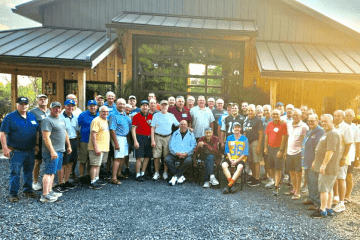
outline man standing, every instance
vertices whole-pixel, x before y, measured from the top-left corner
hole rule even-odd
[[[263,136],[262,149],[264,149],[265,143],[265,132],[268,124],[273,121],[272,117],[271,116],[271,106],[269,105],[264,105],[263,108],[263,116],[261,120],[262,120],[263,124]],[[268,155],[267,155],[263,152],[264,161],[265,175],[263,179],[261,180],[265,180],[267,179],[270,181],[264,186],[267,187],[272,187],[274,184],[274,179],[272,179],[269,173],[269,166]]]
[[[107,106],[109,110],[109,114],[108,117],[112,114],[113,110],[117,109],[116,108],[116,104],[114,103],[116,96],[115,98],[115,93],[111,91],[110,91],[106,93],[106,97],[107,101],[104,104],[104,106]]]
[[[172,96],[171,95],[168,99],[169,107],[169,109],[175,106],[175,98]]]
[[[43,194],[40,200],[42,202],[53,202],[57,200],[62,194],[52,192],[52,186],[54,179],[54,175],[56,172],[61,170],[63,158],[63,154],[65,151],[65,143],[68,147],[67,152],[69,155],[72,151],[71,146],[68,135],[66,131],[65,121],[58,116],[61,114],[61,104],[58,102],[52,102],[50,105],[50,115],[43,120],[41,131],[42,129],[43,141],[42,152],[45,165],[45,173],[43,179]]]
[[[286,114],[286,112],[284,110],[284,104],[282,102],[278,102],[278,104],[277,102],[275,108],[279,110],[281,115],[279,116],[285,116]]]
[[[152,180],[158,180],[160,176],[159,173],[159,165],[160,159],[162,155],[165,157],[169,154],[169,142],[171,137],[172,127],[174,124],[177,128],[179,125],[179,123],[173,114],[167,112],[168,108],[168,103],[165,99],[160,102],[161,112],[154,115],[151,124],[151,145],[153,148],[153,153],[155,169],[155,173]],[[164,168],[163,178],[166,179],[168,178],[168,168],[165,163]]]
[[[97,97],[96,95],[95,101],[97,102],[98,108],[99,108],[104,105],[105,101],[104,102],[104,97],[102,95],[98,95]]]
[[[48,98],[45,94],[41,94],[37,96],[37,101],[38,107],[31,109],[30,112],[36,116],[36,119],[39,125],[39,129],[41,129],[41,124],[43,120],[44,119],[50,114],[50,110],[47,107],[48,102]],[[35,156],[35,163],[33,173],[33,181],[32,188],[36,191],[40,190],[42,189],[42,185],[38,181],[40,169],[40,166],[42,162],[42,138],[41,131],[39,131],[39,137],[40,141],[38,142],[39,144],[39,150]]]
[[[214,123],[214,130],[216,130],[212,133],[216,136],[218,136],[218,123],[219,119],[222,115],[226,113],[226,110],[223,109],[224,105],[224,101],[222,99],[218,99],[216,102],[216,109],[213,109],[212,112],[215,120]]]
[[[110,128],[112,143],[115,150],[114,156],[114,160],[112,170],[112,177],[110,183],[117,185],[122,183],[117,180],[117,174],[119,169],[121,170],[124,163],[125,156],[128,156],[128,150],[129,148],[127,140],[127,136],[130,131],[131,127],[131,121],[130,117],[126,115],[125,110],[126,103],[125,99],[121,98],[116,101],[117,108],[110,117],[109,124],[110,122]]]
[[[110,137],[109,127],[107,119],[109,112],[107,106],[102,106],[99,110],[100,116],[96,117],[91,123],[90,132],[91,130],[90,138],[88,146],[90,161],[90,179],[91,177],[90,189],[96,190],[103,188],[98,184],[99,178],[99,168],[104,160],[105,163],[108,157]],[[115,174],[116,177],[116,171]]]
[[[308,106],[306,105],[301,105],[300,109],[302,113],[301,118],[302,121],[307,124],[307,122],[308,114],[307,116]]]
[[[291,125],[293,120],[292,117],[292,113],[294,109],[294,106],[292,104],[288,104],[286,107],[286,115],[282,116],[281,115],[281,120],[285,121],[289,126],[290,123]]]
[[[217,127],[218,136],[220,139],[220,141],[222,141],[221,136],[221,129],[223,124],[225,124],[225,119],[227,116],[232,114],[232,107],[233,103],[229,103],[226,105],[227,109],[226,112],[220,116],[220,118],[218,120],[218,129]]]
[[[226,142],[227,137],[234,134],[233,130],[233,126],[235,123],[239,123],[241,127],[242,126],[245,118],[243,116],[239,114],[239,106],[237,103],[233,103],[232,106],[231,115],[229,115],[224,119],[224,123],[222,123],[221,128],[221,144],[223,148],[224,146],[225,141]]]
[[[256,115],[256,108],[254,104],[249,104],[247,111],[248,115],[244,121],[244,125],[243,127],[245,136],[247,137],[249,145],[249,162],[250,168],[253,174],[249,180],[249,186],[257,186],[261,183],[259,182],[260,172],[260,164],[262,153],[261,149],[263,138],[263,126],[262,122]]]
[[[331,208],[332,204],[333,192],[333,187],[335,183],[337,174],[339,173],[339,162],[341,158],[340,149],[340,144],[341,138],[339,132],[334,129],[333,122],[333,117],[329,114],[323,114],[321,117],[321,124],[325,131],[324,135],[320,139],[320,140],[316,148],[315,159],[312,165],[313,171],[319,173],[318,184],[318,190],[320,193],[320,199],[321,203],[320,207],[320,211],[317,211],[311,215],[314,218],[323,218],[329,215],[333,215],[333,211]]]
[[[131,115],[132,116],[133,116],[141,111],[140,108],[137,107],[136,104],[137,103],[136,96],[132,95],[128,97],[130,98],[129,99],[128,101],[131,106],[132,106]]]
[[[198,106],[195,107],[190,110],[190,113],[193,120],[194,137],[198,140],[200,137],[205,136],[205,128],[210,127],[213,129],[213,123],[215,119],[210,109],[206,108],[205,103],[205,97],[203,96],[199,96],[198,99]]]
[[[157,104],[157,100],[155,94],[156,93],[149,93],[148,96],[148,100],[150,104],[150,100],[153,99],[154,99],[156,104],[156,108],[159,112],[160,111],[160,107],[158,103]]]
[[[20,187],[20,176],[21,166],[23,169],[24,181],[23,192],[26,197],[37,198],[37,195],[33,192],[32,185],[32,174],[35,158],[35,151],[38,152],[39,141],[38,136],[39,125],[34,114],[28,112],[29,106],[29,100],[25,97],[18,97],[16,106],[17,110],[8,114],[3,120],[0,133],[0,138],[3,149],[4,156],[10,159],[10,173],[9,190],[10,194],[9,198],[10,202],[17,202],[19,199],[17,195]]]
[[[187,99],[187,110],[190,111],[195,105],[195,98],[193,96],[189,96]]]
[[[212,98],[209,98],[207,102],[208,106],[208,107],[211,111],[214,110],[215,104],[215,99],[211,97]]]
[[[171,113],[174,115],[178,122],[182,122],[180,121],[185,120],[188,122],[188,125],[191,129],[191,123],[192,119],[190,114],[189,111],[186,110],[184,106],[185,105],[185,101],[183,96],[178,96],[176,99],[176,103],[175,107],[167,109],[169,110],[167,111]]]
[[[150,99],[149,104],[149,108],[148,113],[149,113],[153,115],[158,112],[160,111],[157,109],[157,103],[155,99]]]
[[[151,129],[150,125],[152,121],[153,116],[148,113],[149,107],[149,103],[147,100],[143,100],[140,105],[141,112],[137,113],[132,120],[132,134],[134,141],[136,164],[135,168],[136,172],[136,180],[140,182],[145,181],[145,171],[147,167],[149,160],[152,156],[151,139],[150,140],[151,134]],[[144,165],[141,167],[142,160]],[[140,173],[140,168],[142,170]]]
[[[182,120],[180,123],[180,128],[176,131],[175,131],[171,137],[169,145],[169,149],[170,153],[165,157],[165,162],[169,169],[174,175],[170,181],[168,185],[173,186],[177,184],[181,184],[187,179],[183,175],[188,166],[190,166],[192,162],[192,156],[194,152],[196,145],[196,141],[193,133],[188,130],[188,126],[186,121]],[[176,168],[175,161],[182,161],[179,168]]]
[[[70,94],[66,96],[66,100],[70,100],[69,99],[74,101],[75,103],[75,111],[74,109],[73,113],[77,118],[82,112],[82,110],[81,109],[77,107],[77,102],[78,104],[77,98],[74,94]],[[62,110],[62,112],[60,113],[62,113],[66,110]]]
[[[249,103],[248,105],[248,102],[243,102],[242,105],[242,114],[241,114],[245,119],[247,117],[248,113],[247,112]]]

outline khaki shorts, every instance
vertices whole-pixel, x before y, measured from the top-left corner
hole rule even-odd
[[[333,191],[333,187],[335,183],[336,179],[336,175],[327,175],[319,174],[318,183],[318,189],[320,193],[323,192],[331,192]]]
[[[89,156],[88,147],[88,143],[82,142],[80,142],[80,149],[78,157],[79,162],[81,163],[79,164],[85,164],[89,162]]]
[[[163,137],[155,134],[155,139],[156,147],[153,148],[153,158],[161,158],[163,152],[163,156],[166,157],[169,153],[169,143],[171,136],[172,135],[166,136],[168,137]]]
[[[99,166],[103,163],[102,162],[106,163],[107,161],[108,156],[108,152],[101,152],[101,154],[96,156],[95,151],[90,150],[89,153],[90,161],[90,165],[93,166]]]
[[[340,170],[338,176],[337,174],[337,179],[342,179],[342,180],[346,179],[347,174],[348,166],[346,163],[343,167],[340,167]]]
[[[257,155],[256,153],[256,149],[258,144],[258,140],[255,141],[253,141],[249,146],[249,158],[248,156],[249,161],[247,162],[252,163],[260,163],[262,159],[262,155],[260,151],[260,155]]]

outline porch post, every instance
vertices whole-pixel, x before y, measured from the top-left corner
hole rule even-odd
[[[87,109],[85,108],[86,104],[86,70],[82,70],[78,71],[78,78],[77,76],[78,83],[78,95],[80,96],[77,96],[78,100],[78,107],[83,111],[84,111]]]
[[[16,110],[16,103],[18,96],[18,83],[17,76],[19,76],[15,74],[11,74],[11,109],[12,111]]]
[[[273,110],[274,109],[275,109],[276,102],[277,88],[277,81],[273,80],[271,80],[270,83],[270,104]]]

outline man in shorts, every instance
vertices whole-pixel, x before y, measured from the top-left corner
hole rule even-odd
[[[61,104],[58,102],[52,102],[50,105],[50,115],[43,120],[41,129],[43,137],[42,154],[43,159],[45,163],[45,173],[43,179],[43,194],[40,200],[42,202],[53,202],[57,200],[62,194],[53,192],[52,187],[54,179],[54,174],[62,169],[63,154],[65,151],[65,144],[67,144],[67,152],[69,155],[72,151],[71,146],[68,135],[66,129],[65,121],[58,116],[61,114]]]
[[[223,189],[223,194],[235,193],[237,189],[233,186],[236,181],[240,176],[245,166],[246,159],[249,154],[249,145],[247,137],[241,134],[241,124],[236,121],[233,125],[233,130],[234,134],[231,135],[226,138],[225,150],[226,158],[222,164],[222,168],[225,176],[228,181],[228,185]],[[230,165],[231,167],[235,166],[236,170],[232,177],[229,169]]]
[[[340,170],[339,164],[341,157],[340,151],[341,137],[338,131],[334,129],[333,121],[333,117],[329,114],[323,114],[321,117],[321,124],[326,133],[321,137],[316,149],[315,158],[312,166],[312,170],[319,173],[318,184],[318,189],[320,193],[320,198],[321,202],[320,211],[314,212],[311,216],[314,218],[323,218],[334,214],[332,209],[333,189],[337,176]]]
[[[48,103],[48,98],[45,94],[41,94],[37,96],[37,101],[38,107],[31,109],[30,112],[35,115],[40,128],[41,129],[41,124],[44,118],[45,119],[49,114],[50,116],[50,111],[47,107]],[[40,166],[42,162],[42,138],[41,131],[39,133],[39,140],[40,138],[39,145],[39,150],[35,156],[35,163],[33,171],[33,181],[32,188],[36,191],[41,190],[42,186],[40,182],[38,181],[40,169]]]
[[[90,174],[91,182],[89,188],[96,190],[102,188],[99,183],[99,175],[100,167],[103,161],[106,162],[108,157],[110,138],[109,126],[108,124],[107,117],[109,113],[109,110],[107,106],[102,106],[99,110],[100,116],[96,117],[91,123],[90,132],[91,130],[90,137],[88,147],[89,152],[90,164],[91,168],[90,169]]]

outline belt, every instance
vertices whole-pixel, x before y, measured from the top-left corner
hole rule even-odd
[[[156,133],[155,134],[162,137],[167,137],[171,135],[172,134],[164,135]]]

